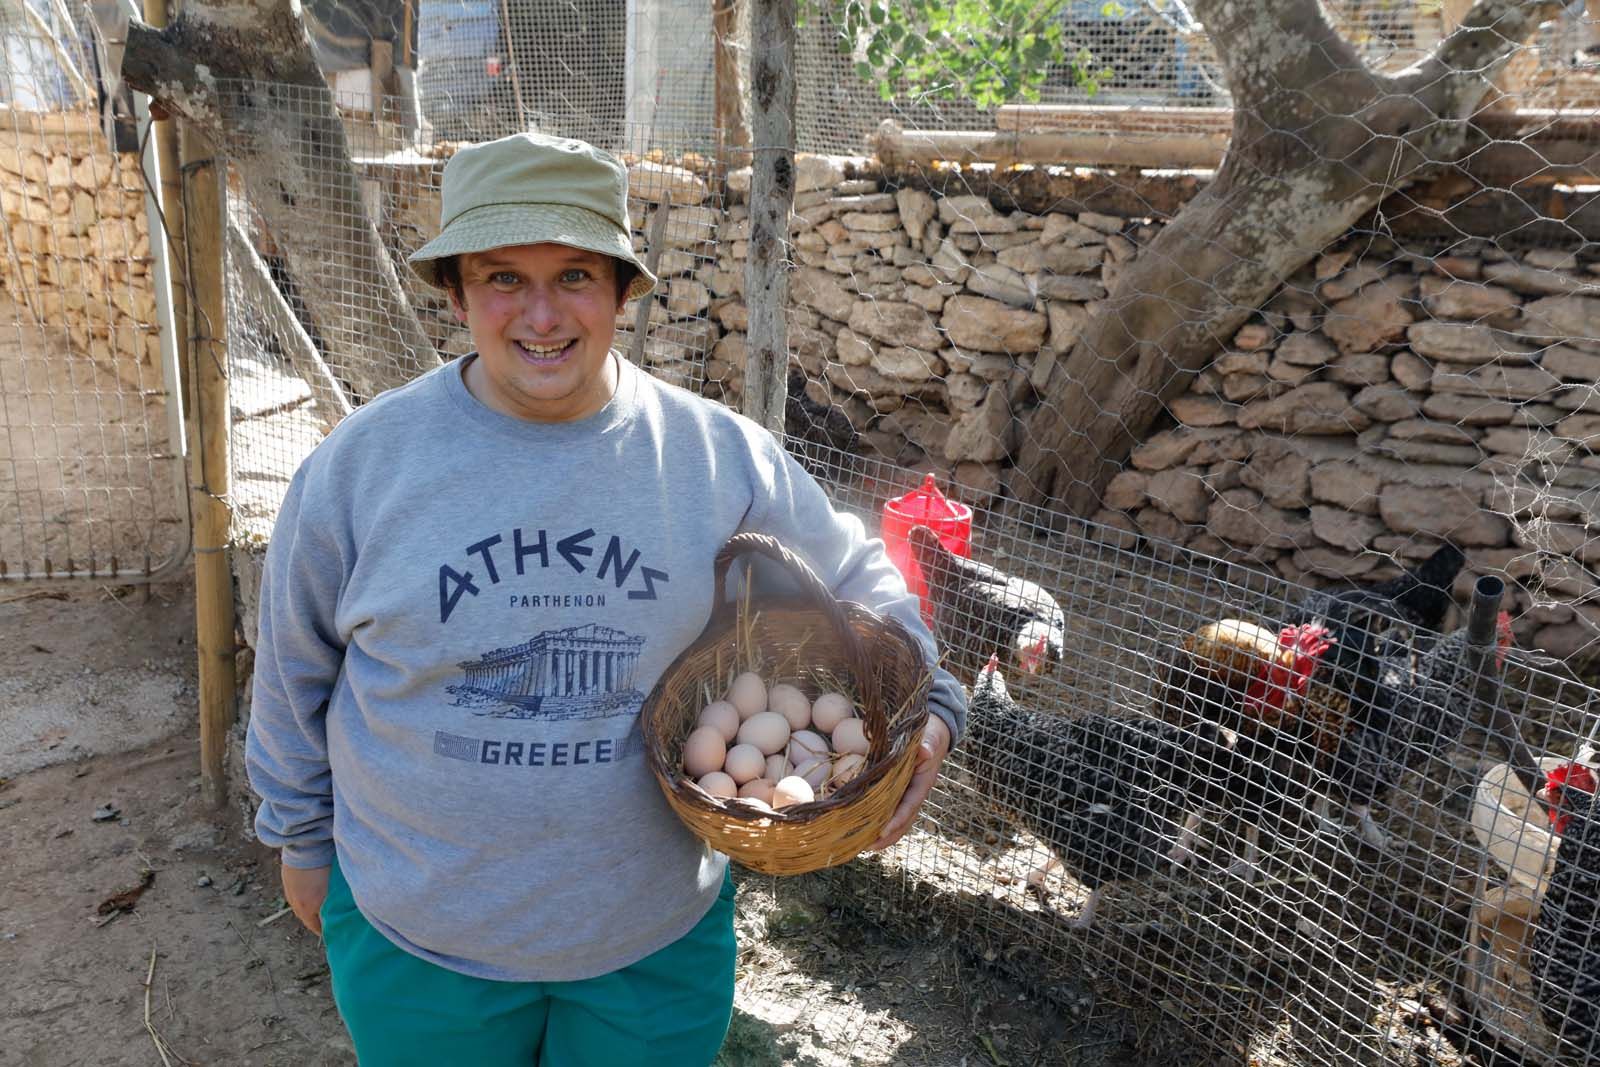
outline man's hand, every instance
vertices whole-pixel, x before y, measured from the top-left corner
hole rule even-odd
[[[281,878],[286,902],[296,916],[312,933],[321,936],[322,928],[320,909],[327,895],[331,867],[308,868],[302,869],[280,864]]]
[[[941,718],[930,713],[916,754],[914,771],[894,813],[877,840],[868,849],[874,851],[888,848],[903,836],[911,827],[923,803],[931,790],[940,768],[950,749],[951,739],[949,729]]]

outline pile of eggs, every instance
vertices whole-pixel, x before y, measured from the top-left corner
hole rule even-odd
[[[704,707],[684,745],[684,770],[710,796],[743,800],[760,809],[776,809],[813,801],[858,776],[865,768],[869,746],[863,720],[856,716],[852,700],[838,692],[825,692],[812,701],[793,684],[779,683],[769,688],[758,674],[749,671],[737,676],[725,697]]]

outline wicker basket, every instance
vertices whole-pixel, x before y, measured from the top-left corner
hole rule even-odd
[[[882,617],[858,605],[838,601],[805,562],[768,536],[742,533],[730,539],[716,557],[714,611],[704,632],[663,674],[644,703],[640,719],[650,765],[672,809],[694,834],[744,866],[767,874],[799,874],[845,863],[876,840],[909,782],[926,716],[931,675],[917,642],[898,620]],[[784,677],[812,689],[837,684],[854,696],[870,742],[865,770],[825,798],[773,812],[712,797],[688,780],[682,769],[683,745],[706,701],[721,697],[738,671],[765,668],[769,682]],[[726,597],[726,575],[733,560],[747,553],[761,554],[785,566],[805,593],[799,601],[735,606]]]

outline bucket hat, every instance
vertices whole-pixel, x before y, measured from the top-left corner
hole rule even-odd
[[[633,249],[627,206],[627,171],[619,159],[582,141],[535,133],[522,133],[462,148],[448,161],[442,176],[441,230],[437,236],[407,258],[413,269],[428,284],[441,288],[437,266],[442,258],[514,245],[555,243],[608,255],[632,264],[639,270],[626,295],[629,300],[648,294],[657,282]]]

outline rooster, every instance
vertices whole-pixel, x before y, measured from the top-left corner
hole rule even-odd
[[[1459,549],[1445,544],[1416,569],[1384,583],[1345,591],[1308,593],[1291,609],[1289,624],[1276,631],[1234,618],[1206,625],[1180,642],[1158,676],[1157,705],[1167,720],[1212,719],[1250,739],[1267,758],[1255,761],[1256,772],[1236,782],[1242,790],[1231,799],[1249,817],[1263,815],[1268,804],[1287,805],[1320,780],[1345,790],[1367,841],[1384,842],[1370,818],[1370,802],[1379,785],[1366,770],[1393,757],[1378,757],[1384,738],[1401,732],[1393,717],[1399,693],[1415,681],[1407,659],[1412,629],[1438,630],[1451,604],[1449,590],[1465,560]],[[1180,866],[1194,857],[1190,846],[1201,819],[1193,812],[1169,858]],[[1247,876],[1253,871],[1259,827],[1250,822],[1246,857],[1233,870]]]
[[[1594,810],[1596,778],[1586,766],[1575,763],[1553,770],[1538,798],[1549,804],[1553,828],[1561,835],[1553,868],[1541,905],[1532,946],[1532,989],[1545,1022],[1576,1053],[1571,1062],[1588,1063],[1600,1058],[1600,901],[1600,820]]]
[[[963,743],[979,791],[1011,811],[1090,892],[1087,900],[1071,925],[1083,929],[1092,922],[1103,885],[1155,871],[1160,857],[1155,848],[1180,814],[1195,804],[1215,802],[1212,786],[1217,776],[1228,774],[1236,759],[1233,734],[1212,723],[1200,722],[1191,728],[1154,719],[1093,714],[1071,719],[1024,710],[1011,699],[996,655],[991,655],[977,682],[969,706],[968,733]]]
[[[909,543],[926,582],[940,641],[948,649],[950,667],[962,680],[975,677],[991,650],[1005,648],[1008,666],[1028,675],[1041,675],[1062,661],[1065,641],[1065,616],[1054,598],[1037,584],[1006,574],[989,565],[962,558],[944,547],[935,531],[921,525],[910,530]]]

